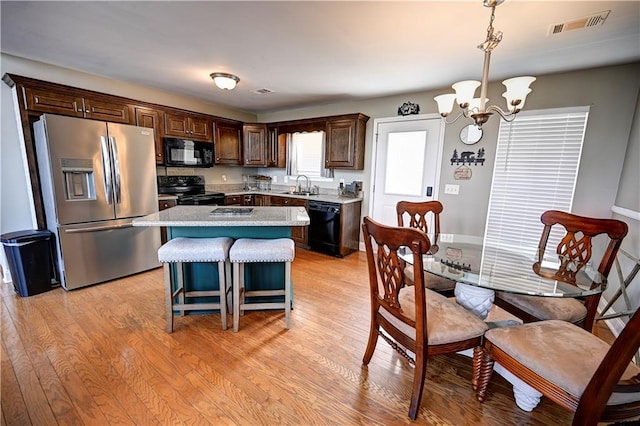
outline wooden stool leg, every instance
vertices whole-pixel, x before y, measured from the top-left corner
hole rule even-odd
[[[217,263],[218,270],[219,286],[219,300],[221,321],[223,330],[227,330],[227,321],[226,298],[226,270],[224,260]]]
[[[239,325],[239,321],[240,289],[240,266],[241,264],[237,263],[233,263],[233,331],[238,332]]]
[[[184,288],[184,279],[183,262],[176,262],[177,276],[177,285],[178,303],[183,306],[185,302],[184,293],[185,289]],[[179,310],[179,315],[184,317],[185,313],[184,310]]]
[[[165,286],[165,298],[166,320],[166,333],[172,333],[173,329],[173,304],[172,299],[173,291],[171,283],[170,263],[163,263],[164,276]]]
[[[239,308],[240,316],[243,316],[245,312],[244,311],[243,305],[245,304],[245,265],[244,263],[240,263],[240,270],[239,293]]]
[[[284,285],[285,295],[285,325],[286,329],[290,329],[290,322],[291,300],[291,262],[285,262],[285,281]]]
[[[228,313],[230,311],[229,306],[231,306],[231,312],[233,311],[232,290],[233,286],[232,283],[231,264],[228,258],[225,262],[225,272],[226,292],[225,297],[226,309]]]

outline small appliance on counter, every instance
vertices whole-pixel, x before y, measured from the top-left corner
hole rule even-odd
[[[186,176],[157,176],[158,186],[158,194],[165,195],[177,195],[177,205],[224,205],[225,197],[224,193],[214,192],[205,192],[205,180],[203,176],[197,175],[188,175]]]
[[[352,198],[357,198],[362,190],[362,181],[354,181],[344,186],[341,186],[339,195],[343,197]]]

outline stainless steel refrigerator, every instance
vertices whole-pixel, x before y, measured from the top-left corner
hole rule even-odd
[[[160,229],[131,226],[132,219],[158,211],[153,129],[54,115],[44,115],[34,125],[37,158],[46,218],[48,229],[55,234],[58,277],[63,287],[69,290],[118,278],[158,267],[157,250],[160,245]]]

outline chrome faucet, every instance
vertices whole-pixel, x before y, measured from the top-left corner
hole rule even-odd
[[[306,191],[304,192],[310,193],[310,182],[309,178],[305,175],[298,175],[296,180],[297,190],[299,192],[303,192],[301,187],[299,183],[299,179],[303,176],[306,180]]]

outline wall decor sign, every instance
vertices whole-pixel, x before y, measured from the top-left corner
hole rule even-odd
[[[478,164],[483,165],[485,160],[484,156],[485,152],[484,148],[480,148],[477,153],[470,151],[463,151],[459,155],[457,149],[454,149],[453,154],[450,160],[452,166],[455,162],[455,164],[460,165],[470,164],[476,165]]]
[[[397,114],[402,116],[419,114],[420,110],[419,104],[415,104],[410,102],[405,102],[398,108],[397,113]]]
[[[454,171],[454,179],[457,180],[470,180],[472,176],[472,172],[471,168],[465,165],[464,165],[457,167]]]

